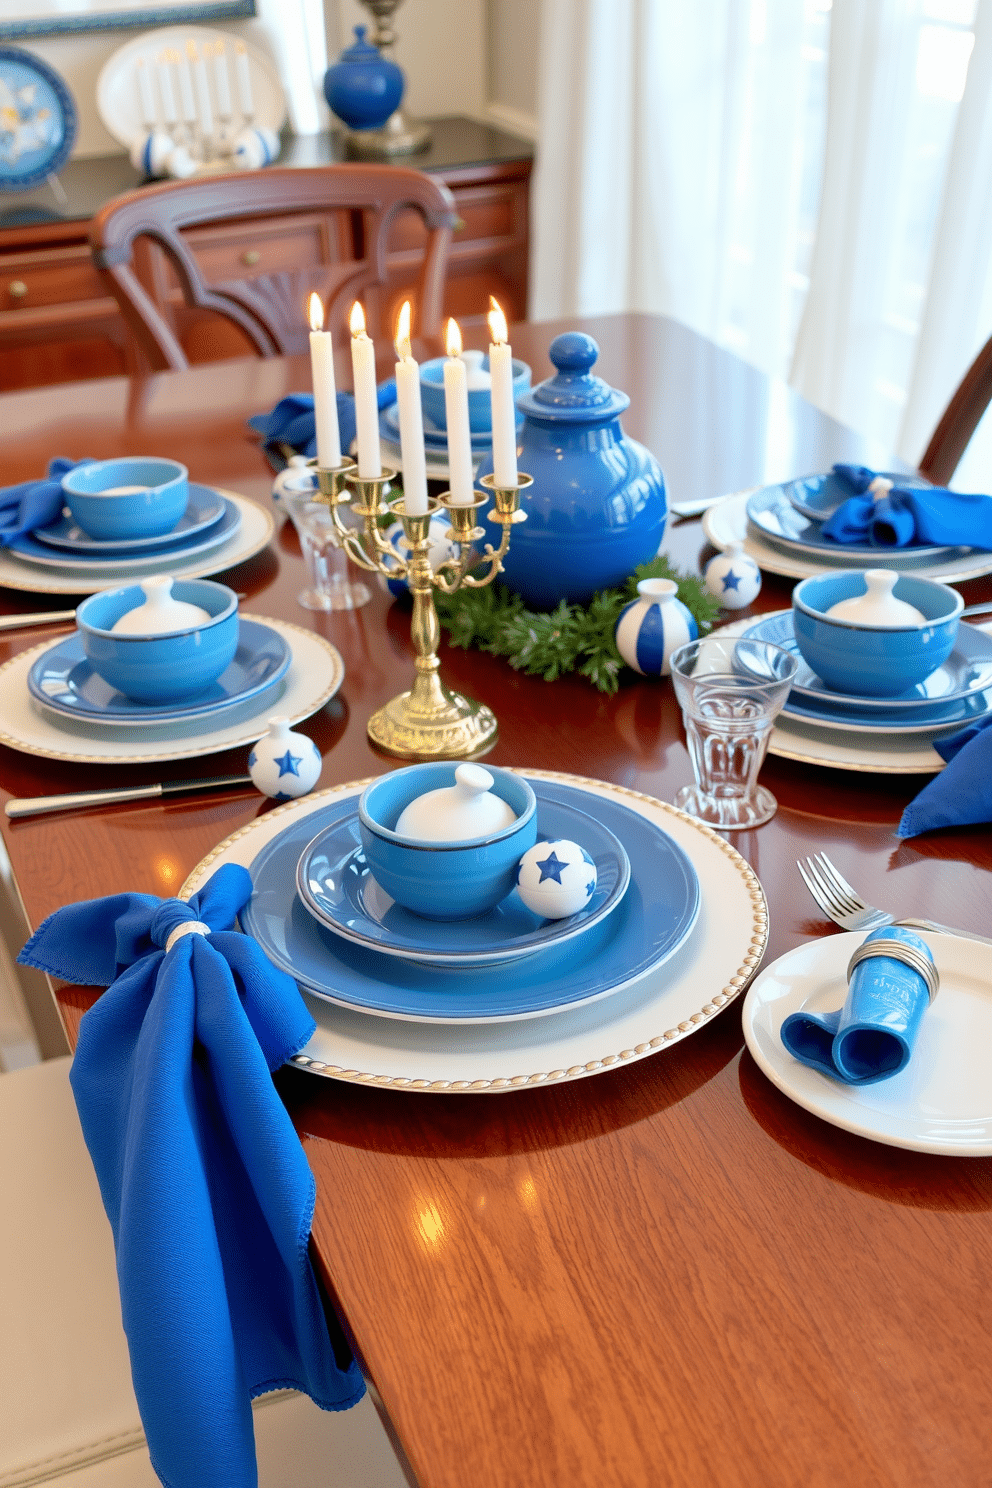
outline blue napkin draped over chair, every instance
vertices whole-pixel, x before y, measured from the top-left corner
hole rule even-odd
[[[326,1410],[347,1409],[361,1399],[365,1386],[354,1360],[337,1361],[308,1252],[316,1182],[270,1074],[309,1041],[315,1026],[292,979],[271,965],[253,940],[230,928],[252,892],[247,870],[228,863],[187,903],[133,892],[70,905],[50,915],[25,945],[19,961],[80,985],[112,984],[83,1018],[70,1080],[114,1235],[122,1305],[135,1390],[155,1472],[171,1488],[256,1488],[251,1398],[278,1388],[300,1389]],[[194,922],[210,933],[181,933],[166,950],[174,931]]]
[[[933,740],[933,747],[949,764],[914,798],[903,814],[895,834],[902,839],[940,828],[992,822],[992,718],[986,717],[949,736]]]
[[[881,547],[902,547],[910,544],[964,546],[992,550],[992,497],[980,494],[966,494],[939,487],[923,488],[895,485],[879,498],[868,489],[879,473],[862,466],[835,464],[832,472],[852,494],[822,525],[823,536],[840,544],[869,543]]]
[[[42,479],[22,483],[0,490],[0,546],[7,547],[14,541],[40,527],[45,527],[55,522],[60,516],[64,505],[61,478],[78,464],[92,463],[86,459],[78,461],[58,456],[50,461],[46,476]]]
[[[283,456],[283,447],[290,447],[294,452],[313,458],[316,454],[314,399],[312,393],[291,393],[281,399],[269,413],[251,416],[248,425],[262,436],[264,447],[271,454]],[[342,453],[347,454],[356,436],[356,420],[353,394],[347,392],[337,392],[337,409]],[[396,379],[390,379],[377,387],[379,411],[396,402]]]

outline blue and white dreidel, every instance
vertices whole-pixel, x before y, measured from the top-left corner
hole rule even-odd
[[[249,772],[253,783],[261,793],[277,801],[285,801],[306,795],[312,790],[321,774],[322,760],[319,750],[308,736],[290,730],[289,719],[283,715],[267,719],[268,733],[253,746],[248,759]]]
[[[162,131],[155,130],[151,132],[140,135],[132,142],[129,153],[131,162],[135,168],[151,178],[160,178],[169,175],[169,161],[176,146],[172,138]]]
[[[273,481],[272,490],[272,500],[275,505],[281,506],[286,495],[305,495],[318,492],[319,488],[315,467],[306,455],[293,454],[290,458],[285,468],[277,473]]]
[[[598,874],[594,861],[585,849],[573,841],[563,839],[552,841],[539,841],[522,856],[518,869],[516,889],[520,898],[528,909],[543,918],[558,919],[576,914],[587,906],[595,892]]]
[[[743,545],[739,542],[734,542],[710,561],[705,570],[705,581],[708,591],[719,600],[722,607],[729,610],[736,610],[748,607],[760,593],[762,580],[760,570],[755,560],[743,552]]]
[[[677,598],[678,586],[674,581],[658,578],[641,580],[637,586],[639,598],[626,606],[620,614],[615,631],[615,641],[621,656],[627,665],[642,675],[661,676],[670,675],[670,657],[680,647],[698,638],[698,625],[690,610]]]
[[[450,517],[442,510],[431,516],[429,527],[429,559],[432,569],[436,571],[442,562],[459,559],[460,545],[452,541],[450,533],[451,525]],[[399,558],[409,559],[410,548],[401,522],[397,521],[386,530],[384,536]],[[400,597],[408,590],[405,578],[380,575],[380,583],[395,597]],[[385,554],[382,559],[387,566],[391,565],[390,555]]]
[[[233,163],[237,169],[257,169],[268,165],[277,158],[280,150],[280,140],[278,135],[270,129],[262,127],[249,127],[242,130],[234,140]]]

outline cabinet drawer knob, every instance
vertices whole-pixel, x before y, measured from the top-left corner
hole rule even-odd
[[[10,296],[20,299],[26,297],[28,293],[28,286],[23,280],[14,280],[9,284],[8,288]]]
[[[249,249],[241,253],[241,262],[246,266],[251,267],[258,263],[261,257],[259,250]]]

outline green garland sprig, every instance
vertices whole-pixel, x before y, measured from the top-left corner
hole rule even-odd
[[[637,598],[637,582],[647,578],[668,578],[678,583],[678,596],[695,617],[702,635],[711,628],[721,608],[699,577],[677,572],[663,556],[638,567],[624,585],[596,592],[587,606],[562,602],[550,613],[527,610],[522,597],[503,586],[491,585],[481,589],[464,588],[449,596],[436,590],[435,599],[440,622],[448,634],[450,644],[466,649],[475,648],[507,659],[513,668],[551,681],[576,670],[604,694],[617,692],[624,663],[615,645],[614,632],[623,606]]]

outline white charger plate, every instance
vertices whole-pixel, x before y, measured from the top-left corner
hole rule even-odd
[[[776,547],[749,528],[746,508],[753,488],[714,504],[704,513],[702,523],[705,536],[714,547],[724,550],[733,542],[741,542],[744,550],[764,571],[792,578],[805,578],[835,571],[840,568],[891,567],[898,565],[891,555],[898,550],[887,549],[879,553],[879,560],[855,561],[842,557],[836,562],[810,560]],[[992,572],[992,551],[969,550],[967,556],[945,562],[900,564],[928,577],[946,582],[964,581]]]
[[[612,798],[656,823],[688,854],[699,878],[701,902],[696,926],[676,956],[619,994],[575,1010],[520,1022],[469,1026],[422,1024],[374,1017],[306,996],[318,1032],[292,1063],[325,1077],[407,1091],[491,1093],[580,1079],[648,1056],[690,1035],[740,994],[759,963],[767,940],[767,907],[760,883],[744,859],[716,832],[655,798],[618,786],[574,776],[527,769],[528,777],[563,782],[589,794],[591,813],[597,796]],[[179,892],[186,899],[224,862],[237,862],[247,867],[262,848],[294,818],[320,810],[331,796],[359,796],[366,780],[300,800],[265,814],[225,840],[195,868]]]
[[[992,1154],[992,1081],[988,1057],[992,1044],[992,986],[988,948],[975,942],[948,936],[924,934],[940,973],[940,991],[925,1015],[912,1059],[903,1071],[886,1081],[859,1087],[842,1084],[792,1058],[781,1043],[780,1030],[786,1016],[803,1009],[822,1013],[842,1007],[847,994],[846,969],[852,952],[864,939],[863,933],[841,933],[803,944],[765,968],[751,986],[743,1007],[743,1031],[749,1050],[764,1073],[790,1099],[835,1126],[885,1144],[938,1155],[983,1156]]]
[[[234,505],[241,516],[240,529],[210,551],[183,561],[178,553],[122,561],[119,567],[103,569],[97,576],[91,567],[43,568],[27,560],[20,560],[8,549],[0,549],[0,586],[20,591],[53,594],[85,595],[112,588],[155,572],[165,572],[184,579],[203,577],[223,572],[253,556],[267,545],[275,530],[272,514],[259,505],[231,491],[218,489],[218,493]]]
[[[222,715],[167,725],[131,726],[119,728],[97,727],[51,712],[29,696],[26,679],[33,663],[52,645],[50,640],[19,654],[0,668],[0,694],[5,700],[0,742],[22,752],[73,763],[130,764],[195,758],[256,742],[264,732],[267,717],[283,713],[294,723],[316,713],[338,691],[344,676],[344,662],[335,647],[313,632],[274,618],[246,614],[243,618],[263,623],[284,638],[292,650],[292,661],[284,678],[274,689],[233,707]]]

